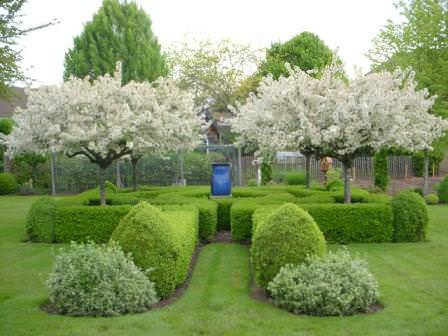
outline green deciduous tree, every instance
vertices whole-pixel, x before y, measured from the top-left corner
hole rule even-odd
[[[20,62],[22,58],[20,51],[13,48],[16,44],[18,38],[23,36],[32,31],[46,27],[54,23],[52,22],[33,27],[23,27],[20,13],[27,0],[1,0],[0,3],[0,98],[7,99],[11,98],[12,93],[10,87],[13,82],[26,79],[26,77],[20,69]]]
[[[395,5],[399,9],[403,20],[399,23],[394,23],[390,19],[373,41],[373,47],[367,55],[372,62],[374,70],[392,70],[398,66],[405,68],[410,66],[415,70],[418,83],[421,88],[426,87],[434,95],[438,96],[432,112],[448,117],[448,0],[400,0]]]
[[[333,57],[333,53],[330,49],[316,34],[309,32],[304,32],[283,43],[279,42],[273,43],[270,48],[266,51],[266,60],[260,67],[259,71],[264,76],[270,73],[276,80],[281,76],[289,76],[285,63],[288,63],[292,66],[297,66],[302,70],[306,71],[313,70],[317,70],[316,77],[324,67],[331,63]]]
[[[88,76],[93,79],[105,74],[113,74],[118,61],[122,62],[122,80],[124,85],[132,80],[139,81],[153,81],[159,77],[166,75],[168,71],[165,57],[162,53],[160,45],[151,28],[151,21],[147,13],[133,2],[114,0],[104,0],[103,4],[92,20],[86,24],[82,33],[74,39],[74,46],[66,53],[64,79],[66,80],[72,75],[81,78]]]

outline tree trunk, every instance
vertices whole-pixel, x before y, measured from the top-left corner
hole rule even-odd
[[[50,155],[51,174],[51,195],[56,195],[56,156],[54,152],[52,151]]]
[[[116,161],[116,185],[119,189],[120,188],[122,187],[121,178],[120,164],[120,160],[118,158]]]
[[[140,158],[131,158],[132,170],[132,181],[133,191],[137,191],[138,187],[137,180],[137,166],[139,159]]]
[[[350,178],[351,165],[351,160],[345,160],[343,161],[344,187],[344,203],[348,203],[347,204],[351,203],[351,197]]]
[[[102,206],[106,205],[106,190],[105,183],[106,169],[102,167],[100,167],[99,170],[99,185],[100,201],[100,205]]]
[[[311,154],[306,154],[305,157],[305,161],[306,179],[306,187],[309,189],[311,186]]]
[[[429,182],[428,178],[429,170],[429,157],[428,152],[426,149],[424,152],[424,162],[423,181],[423,195],[426,196],[429,192]]]
[[[9,158],[6,152],[6,149],[3,155],[3,170],[5,173],[9,173],[10,172],[10,168],[9,164],[10,166]]]

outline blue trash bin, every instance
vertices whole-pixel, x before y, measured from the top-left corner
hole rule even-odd
[[[232,187],[231,178],[231,163],[213,163],[212,166],[211,194],[211,195],[216,197],[231,196],[231,185]]]

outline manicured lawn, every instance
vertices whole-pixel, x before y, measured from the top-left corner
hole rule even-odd
[[[249,295],[249,272],[248,247],[236,244],[210,244],[202,250],[189,288],[183,297],[171,306],[141,314],[114,318],[78,318],[50,315],[39,310],[39,305],[47,299],[44,282],[53,262],[55,245],[23,243],[25,213],[35,198],[28,197],[0,197],[0,335],[188,335],[448,335],[448,206],[430,206],[430,231],[429,242],[397,244],[362,244],[350,245],[350,250],[359,252],[369,263],[380,284],[381,300],[385,306],[384,310],[375,314],[341,318],[337,317],[325,318],[301,316],[295,316],[271,306],[254,300]]]

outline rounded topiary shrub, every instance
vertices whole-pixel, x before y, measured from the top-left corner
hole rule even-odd
[[[448,176],[446,176],[439,185],[437,190],[440,203],[448,203]]]
[[[175,240],[176,236],[166,221],[162,216],[161,210],[145,202],[141,202],[132,208],[128,214],[122,219],[112,234],[111,239],[117,242],[126,253],[131,253],[133,260],[137,266],[143,269],[152,269],[148,276],[155,284],[158,295],[164,297],[170,294],[175,288],[177,284],[177,269],[178,257],[181,253],[178,249],[178,245]]]
[[[394,229],[393,240],[397,242],[408,242],[424,240],[426,235],[428,220],[427,208],[423,197],[412,191],[408,190],[399,193],[392,199],[391,204],[393,211],[393,218]]]
[[[429,194],[424,197],[427,204],[430,205],[435,205],[439,203],[439,199],[438,195],[434,194]]]
[[[123,252],[117,244],[104,245],[97,245],[90,243],[77,245],[73,242],[70,248],[56,257],[56,261],[52,271],[46,283],[49,293],[52,309],[62,314],[81,316],[112,316],[127,313],[143,312],[147,310],[158,301],[154,285],[147,277]]]
[[[251,250],[251,258],[255,273],[256,282],[261,286],[265,288],[278,272],[283,265],[290,264],[298,264],[304,261],[308,255],[317,256],[323,256],[326,250],[326,246],[324,237],[318,226],[310,215],[295,204],[287,203],[282,206],[269,215],[267,219],[258,226],[254,233]]]
[[[0,173],[0,195],[3,195],[10,194],[16,191],[18,186],[15,178],[12,174],[6,173]]]
[[[26,232],[27,236],[30,241],[39,242],[45,242],[49,243],[54,242],[55,236],[54,231],[55,223],[56,203],[54,199],[50,197],[46,196],[41,198],[32,204],[31,208],[28,212],[26,220]]]
[[[268,290],[277,306],[284,308],[294,313],[325,316],[332,315],[351,315],[358,312],[368,312],[378,300],[378,283],[370,272],[365,261],[352,258],[347,251],[339,251],[335,253],[329,253],[325,258],[309,258],[305,263],[298,265],[285,265],[268,285]]]

